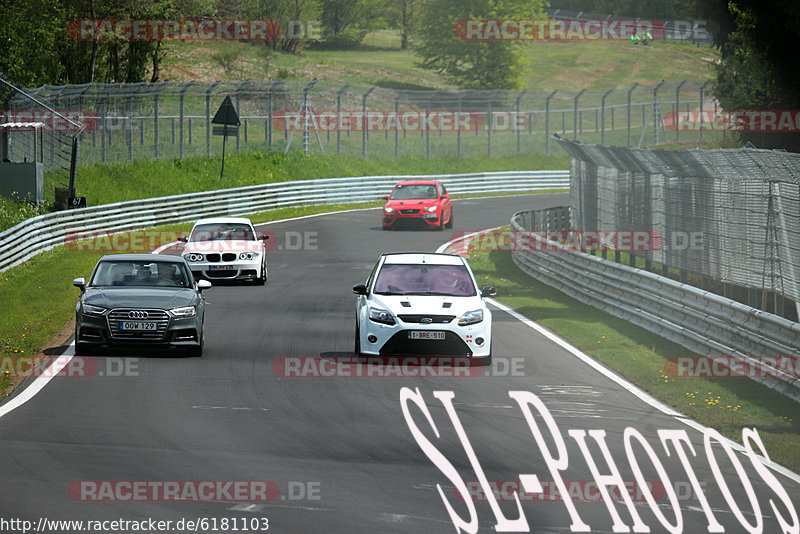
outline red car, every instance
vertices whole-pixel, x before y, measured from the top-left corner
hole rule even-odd
[[[445,187],[441,182],[430,180],[410,180],[396,184],[390,195],[383,197],[387,202],[383,209],[382,226],[385,231],[407,224],[416,224],[434,228],[441,230],[445,227],[449,228],[453,227],[453,210],[451,201]]]

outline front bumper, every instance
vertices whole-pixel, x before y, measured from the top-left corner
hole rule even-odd
[[[232,262],[188,262],[195,279],[204,278],[208,280],[253,280],[258,279],[261,275],[261,259],[256,260],[239,260]]]
[[[185,318],[169,317],[166,324],[155,331],[133,331],[129,333],[121,332],[114,326],[113,321],[107,315],[99,316],[85,314],[76,316],[76,343],[91,346],[123,346],[175,347],[184,348],[197,347],[201,344],[202,334],[202,316],[198,316]]]
[[[447,324],[436,324],[406,323],[398,319],[396,325],[386,325],[365,319],[361,322],[360,331],[362,353],[366,355],[442,355],[447,356],[458,355],[479,358],[489,357],[491,350],[491,321],[487,320],[471,325],[459,326],[454,322]],[[426,332],[444,332],[446,339],[438,340],[410,339],[409,332]],[[375,342],[369,342],[370,336],[374,336]]]
[[[383,227],[390,228],[404,226],[411,226],[415,225],[418,227],[437,227],[440,223],[440,212],[428,213],[421,212],[410,214],[404,214],[400,212],[388,213],[384,211],[382,221]]]

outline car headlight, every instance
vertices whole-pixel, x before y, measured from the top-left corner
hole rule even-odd
[[[387,213],[394,213],[396,210],[393,208],[389,207],[385,207],[384,210]]]
[[[196,253],[188,253],[183,255],[184,259],[190,262],[199,262],[204,260],[204,258],[202,254]]]
[[[389,325],[393,325],[396,324],[395,320],[391,313],[384,309],[369,307],[369,318],[371,321]]]
[[[478,323],[483,320],[483,309],[478,309],[476,310],[466,312],[459,318],[458,323],[459,326],[463,326]]]
[[[258,253],[248,252],[244,252],[240,253],[239,258],[241,260],[250,260],[257,259],[258,257]]]
[[[173,316],[178,317],[194,317],[196,314],[196,306],[186,306],[184,307],[180,307],[171,309],[170,312]]]
[[[102,315],[108,310],[102,307],[88,304],[82,304],[83,314],[94,315]]]
[[[424,209],[425,212],[430,212],[428,213],[436,212],[437,208],[436,206],[430,206]]]

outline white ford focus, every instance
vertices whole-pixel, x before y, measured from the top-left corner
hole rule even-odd
[[[257,234],[254,227],[249,219],[236,217],[217,217],[198,220],[193,227],[189,237],[179,237],[179,241],[184,242],[185,246],[182,255],[189,265],[195,278],[205,278],[211,280],[250,280],[263,285],[267,279],[266,241],[268,234]]]
[[[381,255],[365,284],[354,285],[353,292],[358,294],[356,308],[355,351],[357,355],[467,355],[489,363],[491,356],[491,331],[492,315],[483,298],[495,294],[494,288],[488,285],[479,290],[473,274],[466,260],[456,255],[429,253],[393,253]]]

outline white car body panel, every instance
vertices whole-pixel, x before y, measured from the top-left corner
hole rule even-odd
[[[382,256],[367,285],[368,295],[358,295],[356,309],[361,354],[378,356],[385,344],[399,332],[418,331],[450,332],[461,340],[474,358],[483,358],[491,356],[491,333],[492,315],[481,294],[468,263],[459,256],[436,254],[393,254]],[[470,276],[476,294],[472,296],[416,295],[381,295],[373,292],[378,273],[384,264],[422,264],[423,260],[428,265],[465,265]],[[370,320],[369,315],[369,307],[382,309],[390,312],[396,322],[393,326]],[[475,310],[483,310],[483,318],[481,322],[463,326],[458,326],[458,320],[463,314]],[[407,322],[398,316],[415,315],[432,319],[431,323]],[[434,322],[435,316],[455,316],[449,323]],[[370,342],[369,336],[374,336],[376,341]],[[483,340],[482,344],[478,343],[479,338]]]
[[[258,234],[249,219],[236,217],[217,217],[198,220],[193,227],[190,236],[195,236],[195,229],[202,225],[213,224],[234,224],[247,225],[256,239],[252,240],[235,239],[190,241],[185,246],[182,255],[186,260],[195,275],[212,280],[256,279],[267,278],[266,246],[263,240],[258,239]],[[208,254],[220,254],[219,261],[209,261]],[[231,260],[224,260],[223,254],[235,254],[235,258]],[[192,255],[202,255],[203,259],[199,261],[192,260]],[[242,254],[251,254],[252,258],[241,258]],[[256,273],[248,276],[248,273]]]

